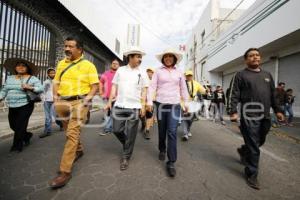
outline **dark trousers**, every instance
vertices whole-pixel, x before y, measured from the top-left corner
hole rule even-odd
[[[132,155],[134,147],[136,136],[138,131],[139,115],[139,109],[128,109],[124,108],[114,107],[112,110],[113,128],[113,132],[123,146],[123,153],[122,158],[130,159]]]
[[[242,150],[242,153],[245,159],[246,163],[245,172],[246,176],[258,175],[258,170],[260,154],[260,150],[259,147],[261,147],[265,142],[267,133],[269,132],[271,125],[271,119],[251,120],[243,119],[242,117],[241,122],[240,129],[244,139],[245,144],[241,146]]]
[[[156,102],[157,112],[158,125],[159,133],[159,151],[162,152],[166,152],[167,149],[167,153],[168,159],[171,162],[176,162],[177,158],[177,127],[180,115],[181,109],[179,104],[162,104],[158,102]],[[166,138],[167,140],[167,146],[166,143]]]
[[[187,114],[181,114],[184,116],[183,123],[183,131],[184,135],[188,135],[188,133],[189,133],[193,122],[195,117],[195,114],[193,113],[189,113]]]
[[[22,147],[23,145],[23,141],[29,140],[31,136],[31,134],[27,132],[27,128],[29,120],[34,108],[34,104],[33,103],[29,103],[29,104],[20,107],[14,108],[9,108],[8,118],[10,127],[14,132],[13,145],[15,147]]]

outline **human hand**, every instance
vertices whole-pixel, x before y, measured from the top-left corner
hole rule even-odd
[[[237,122],[238,120],[238,114],[236,113],[232,114],[230,116],[230,121],[233,122]]]

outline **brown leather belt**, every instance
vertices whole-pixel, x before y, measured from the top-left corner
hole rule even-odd
[[[74,96],[61,96],[60,98],[63,100],[70,101],[83,99],[88,95],[76,95]]]

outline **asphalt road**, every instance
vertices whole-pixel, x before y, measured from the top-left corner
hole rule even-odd
[[[113,135],[99,136],[100,128],[96,126],[101,122],[101,112],[94,112],[92,117],[90,126],[82,128],[82,139],[85,149],[85,155],[74,165],[72,178],[67,186],[58,190],[51,190],[48,186],[47,182],[56,175],[65,139],[63,132],[57,132],[50,137],[39,139],[37,135],[42,129],[36,130],[31,145],[21,153],[8,153],[12,140],[8,138],[0,142],[0,199],[64,199],[68,199],[149,200],[156,200],[160,199],[169,200],[199,200],[214,199],[219,200],[234,199],[238,200],[271,199],[300,199],[300,145],[293,141],[270,134],[265,145],[262,149],[259,178],[262,189],[258,191],[247,186],[243,174],[243,167],[240,163],[235,149],[242,144],[242,138],[238,135],[237,127],[228,125],[224,126],[204,120],[200,120],[194,123],[192,129],[193,137],[187,142],[182,142],[180,138],[182,131],[180,127],[178,134],[178,150],[177,175],[174,179],[166,176],[165,164],[158,160],[157,139],[157,126],[151,130],[151,141],[144,140],[140,132],[137,138],[133,156],[128,170],[120,172],[119,165],[121,146]]]

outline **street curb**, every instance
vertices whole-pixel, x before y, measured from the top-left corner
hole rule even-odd
[[[13,136],[13,134],[15,133],[11,132],[10,133],[0,136],[0,141],[3,140],[4,140]],[[44,124],[40,125],[39,125],[28,127],[27,130],[30,131],[31,131],[44,127]],[[90,110],[90,112],[95,112],[100,110],[100,108],[98,108]]]

